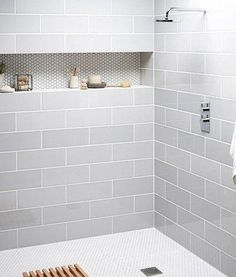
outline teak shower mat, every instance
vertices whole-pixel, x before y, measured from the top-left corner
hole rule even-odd
[[[23,277],[89,277],[84,271],[78,264],[73,265],[75,266],[70,265],[66,267],[67,266],[53,268],[49,268],[47,271],[46,269],[27,272],[25,272],[23,273]]]

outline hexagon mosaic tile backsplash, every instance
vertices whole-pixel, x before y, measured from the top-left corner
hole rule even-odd
[[[32,74],[33,76],[34,89],[68,88],[69,70],[73,69],[73,67],[79,67],[81,72],[80,75],[80,79],[86,78],[91,74],[98,74],[102,75],[104,81],[110,84],[116,84],[122,80],[131,80],[134,85],[140,84],[140,53],[73,53],[68,54],[22,54],[0,55],[0,62],[4,62],[6,65],[5,84],[9,85],[13,85],[14,81],[14,74]]]

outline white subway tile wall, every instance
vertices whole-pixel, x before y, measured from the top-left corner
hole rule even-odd
[[[236,74],[235,45],[236,19],[236,6],[235,1],[200,1],[155,0],[155,15],[163,17],[167,9],[173,6],[208,9],[207,14],[173,14],[169,16],[178,19],[173,23],[155,23],[154,71],[155,81],[155,177],[155,227],[170,237],[231,277],[235,277],[236,267],[236,220],[236,188],[232,181],[232,160],[229,154],[229,150],[236,113],[236,94],[235,90]],[[210,101],[211,109],[211,134],[205,134],[200,131],[200,102],[202,101]],[[150,69],[144,65],[144,70]]]
[[[134,51],[146,52],[153,51],[153,0],[104,0],[100,1],[92,0],[58,0],[45,0],[41,1],[19,0],[11,1],[1,0],[0,4],[0,30],[1,40],[0,47],[1,53],[37,53],[100,52],[115,52],[119,51],[136,52]]]
[[[110,88],[97,91],[91,90],[84,92],[79,90],[30,92],[0,95],[0,120],[2,128],[0,132],[0,243],[0,250],[12,248],[29,246],[79,238],[144,228],[153,227],[153,211],[154,207],[153,192],[153,143],[154,139],[153,124],[153,87],[138,86],[133,88],[124,89]]]

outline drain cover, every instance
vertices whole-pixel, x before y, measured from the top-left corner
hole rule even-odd
[[[162,272],[158,269],[155,267],[151,267],[149,268],[141,269],[141,272],[145,274],[143,275],[150,276],[154,276],[162,274]]]

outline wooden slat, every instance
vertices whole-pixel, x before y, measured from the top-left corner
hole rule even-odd
[[[52,277],[48,270],[44,269],[42,271],[46,277]]]
[[[51,277],[59,277],[56,271],[52,268],[50,268],[49,271],[51,275]]]
[[[31,271],[29,273],[31,277],[36,277],[38,276],[34,273],[36,272]]]
[[[37,277],[44,277],[44,275],[40,270],[36,270]]]
[[[77,277],[83,277],[82,273],[79,272],[75,269],[76,268],[71,265],[70,265],[68,266],[71,272],[73,272],[74,276]]]
[[[73,275],[68,268],[68,267],[63,266],[62,269],[67,277],[75,277]]]
[[[80,272],[81,272],[84,277],[89,277],[84,271],[78,264],[76,264],[74,265],[76,269]]]
[[[56,268],[57,274],[61,277],[67,277],[63,271],[60,267],[58,267]]]

